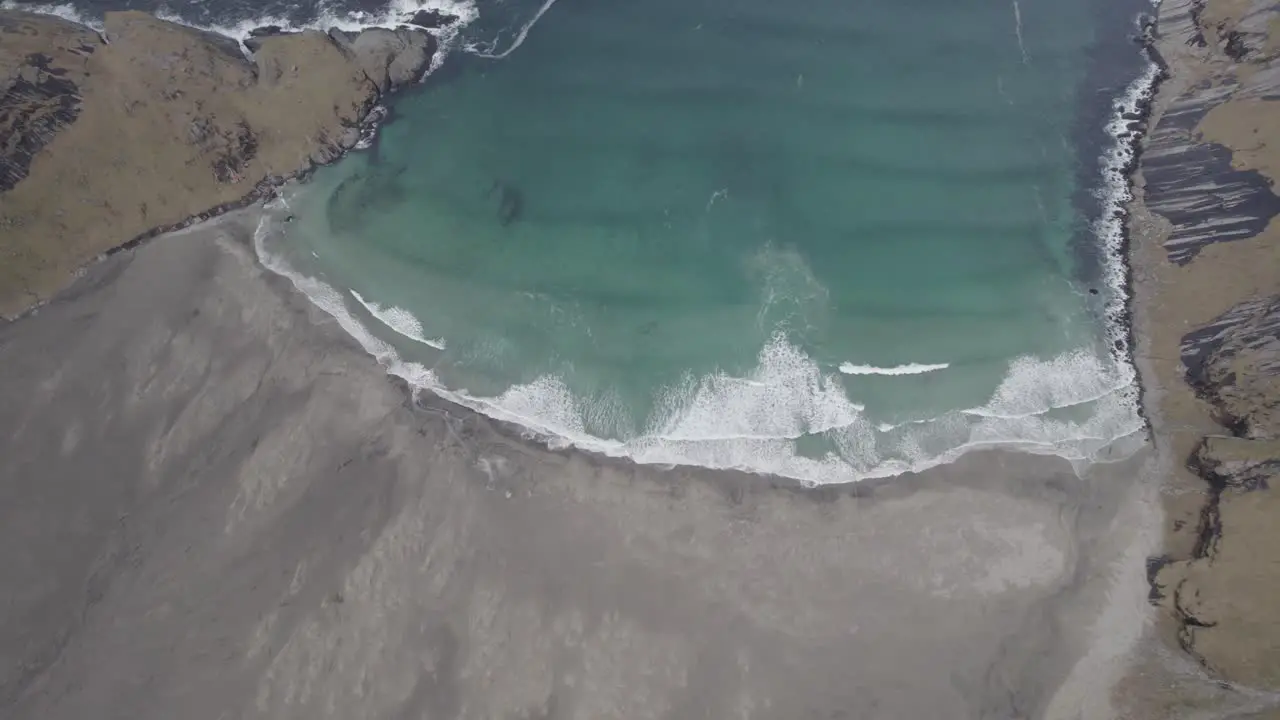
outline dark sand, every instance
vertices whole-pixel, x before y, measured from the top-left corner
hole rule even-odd
[[[1143,561],[1159,543],[1158,483],[1148,453],[1077,476],[1064,460],[1002,452],[975,453],[936,471],[874,483],[806,490],[752,476],[650,468],[537,447],[505,427],[428,397],[417,403],[326,316],[255,262],[246,240],[255,216],[246,211],[116,254],[39,312],[0,329],[0,620],[0,716],[7,718],[345,718],[780,718],[1091,718],[1112,715],[1109,689],[1149,617]]]

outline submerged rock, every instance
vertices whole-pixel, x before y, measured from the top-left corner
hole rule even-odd
[[[523,212],[523,194],[518,187],[504,181],[496,180],[490,188],[488,195],[497,201],[496,215],[501,225],[505,228],[519,219]]]
[[[392,207],[405,201],[409,195],[401,179],[408,167],[379,165],[364,172],[356,173],[343,180],[329,197],[326,207],[326,217],[332,230],[341,233],[355,233],[368,225],[371,217],[388,211]]]

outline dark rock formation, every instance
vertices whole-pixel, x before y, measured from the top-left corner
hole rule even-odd
[[[1182,357],[1188,380],[1200,396],[1209,401],[1221,414],[1219,421],[1242,437],[1255,438],[1280,437],[1280,295],[1252,299],[1235,306],[1209,324],[1183,336]]]
[[[47,23],[35,23],[30,17],[0,14],[0,37],[23,35],[38,32],[37,25],[44,29],[47,45],[38,49],[15,43],[0,43],[0,192],[9,190],[26,176],[33,158],[61,128],[74,121],[80,112],[81,98],[79,86],[86,78],[85,60],[100,44],[97,34],[85,27],[55,18]]]
[[[1231,437],[1208,437],[1201,443],[1191,461],[1194,467],[1209,481],[1211,486],[1219,492],[1230,490],[1246,492],[1271,489],[1275,477],[1280,474],[1280,443],[1273,441],[1262,441]]]
[[[274,25],[269,25],[255,28],[249,31],[249,37],[243,40],[243,44],[247,50],[252,53],[256,52],[262,47],[263,39],[268,38],[297,34],[296,32],[283,30],[280,26]]]
[[[1276,643],[1275,597],[1280,596],[1280,561],[1275,558],[1276,517],[1280,517],[1280,497],[1274,490],[1280,471],[1280,441],[1209,436],[1200,445],[1188,463],[1209,483],[1209,491],[1200,515],[1195,546],[1190,559],[1160,563],[1152,576],[1152,597],[1178,621],[1178,641],[1184,649],[1214,674],[1251,687],[1273,689],[1280,686],[1280,644]]]
[[[1215,37],[1224,55],[1237,62],[1264,63],[1276,57],[1277,49],[1273,44],[1271,24],[1277,16],[1276,4],[1267,0],[1238,0],[1232,3],[1225,4],[1221,2],[1207,3],[1201,18],[1206,34]]]
[[[437,29],[451,24],[457,21],[459,17],[434,10],[420,10],[407,17],[404,21],[406,24],[428,29]]]
[[[249,37],[256,38],[280,35],[291,34],[280,26],[276,25],[268,25],[254,28],[249,31]]]
[[[1267,178],[1255,170],[1243,170],[1232,167],[1232,150],[1219,144],[1201,141],[1196,130],[1209,111],[1232,93],[1232,86],[1206,85],[1193,88],[1172,103],[1153,129],[1148,139],[1143,164],[1143,172],[1146,179],[1145,203],[1149,209],[1169,220],[1174,228],[1165,243],[1171,261],[1180,264],[1188,263],[1208,244],[1255,237],[1280,210],[1280,199],[1273,192]]]
[[[1179,63],[1173,72],[1188,79],[1155,126],[1142,159],[1146,206],[1170,221],[1173,229],[1162,245],[1172,263],[1186,267],[1171,271],[1165,265],[1145,269],[1158,282],[1154,300],[1174,327],[1184,328],[1186,315],[1217,316],[1189,332],[1156,327],[1155,331],[1175,341],[1187,383],[1203,405],[1177,387],[1169,390],[1187,399],[1164,407],[1173,433],[1211,426],[1206,414],[1222,428],[1201,438],[1186,463],[1206,484],[1189,552],[1151,562],[1152,598],[1170,612],[1180,645],[1219,679],[1263,690],[1280,690],[1280,616],[1275,605],[1280,593],[1280,428],[1280,267],[1274,264],[1275,220],[1280,204],[1271,186],[1280,174],[1280,153],[1274,148],[1280,79],[1273,29],[1280,18],[1280,7],[1264,0],[1168,0],[1160,7],[1159,34]],[[1170,342],[1152,354],[1175,354]],[[1202,254],[1208,244],[1234,241]]]

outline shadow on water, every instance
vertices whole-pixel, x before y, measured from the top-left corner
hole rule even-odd
[[[355,233],[368,224],[371,217],[390,211],[407,200],[408,192],[402,178],[408,166],[379,163],[346,178],[335,188],[326,205],[326,217],[332,231],[343,233]]]
[[[486,194],[487,198],[496,203],[496,215],[500,224],[505,228],[520,219],[523,212],[524,202],[523,193],[518,186],[506,181],[499,179],[494,181]]]

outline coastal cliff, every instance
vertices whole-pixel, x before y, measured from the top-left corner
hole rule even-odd
[[[76,270],[106,251],[262,197],[272,186],[334,159],[357,144],[382,95],[423,75],[436,50],[434,37],[419,29],[371,29],[358,34],[311,31],[251,38],[244,49],[235,40],[157,19],[141,12],[107,13],[102,32],[54,17],[0,10],[0,317],[12,317],[46,300],[70,282]]]
[[[1280,336],[1280,200],[1274,189],[1280,166],[1280,8],[1265,0],[1165,0],[1160,9],[1156,45],[1170,72],[1157,101],[1137,180],[1150,231],[1134,233],[1133,249],[1139,354],[1155,438],[1173,463],[1167,496],[1166,555],[1151,562],[1152,598],[1164,609],[1168,631],[1213,677],[1239,687],[1280,690],[1280,552]]]

